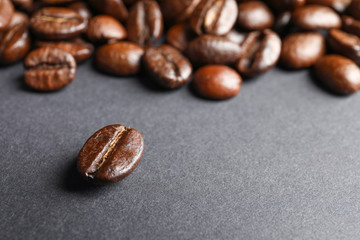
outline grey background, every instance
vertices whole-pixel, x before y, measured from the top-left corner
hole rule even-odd
[[[222,102],[208,101],[197,97],[186,87],[176,91],[162,91],[150,84],[147,76],[125,79],[104,75],[91,68],[91,60],[79,67],[76,80],[65,89],[52,93],[42,93],[31,91],[25,87],[22,78],[23,70],[21,64],[0,69],[0,150],[1,154],[0,239],[292,239],[360,239],[360,94],[342,97],[330,94],[313,81],[308,71],[286,72],[280,69],[274,69],[259,78],[244,82],[240,95],[231,100]],[[116,123],[132,126],[142,133],[146,142],[145,156],[137,169],[126,179],[110,186],[96,187],[86,184],[79,178],[75,167],[77,154],[87,139],[98,129]]]

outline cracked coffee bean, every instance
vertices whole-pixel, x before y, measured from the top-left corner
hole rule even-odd
[[[36,90],[43,91],[51,91],[60,89],[66,86],[72,82],[76,75],[76,64],[75,60],[72,55],[60,49],[56,48],[46,47],[42,47],[44,48],[39,48],[29,53],[25,60],[25,81],[28,86]]]
[[[8,26],[14,13],[14,7],[11,1],[9,0],[0,0],[0,32],[6,29]]]
[[[77,163],[78,169],[82,176],[87,179],[96,183],[106,183],[118,181],[128,176],[139,164],[143,156],[145,146],[143,136],[135,129],[119,125],[110,125],[99,130],[90,137],[82,148],[79,154]]]
[[[99,15],[90,19],[86,33],[89,40],[96,43],[97,42],[103,42],[116,41],[124,39],[128,36],[126,30],[120,22],[114,18],[110,16],[104,15]]]
[[[192,67],[190,62],[179,51],[172,47],[164,44],[156,48],[148,48],[145,53],[144,58],[144,64],[150,74],[153,78],[160,86],[171,89],[180,87],[187,83],[190,79],[192,72]]]
[[[360,38],[355,35],[347,33],[337,29],[333,29],[329,31],[328,38],[328,42],[331,48],[334,52],[345,56],[349,58],[355,62],[356,64],[360,64]]]
[[[238,18],[238,23],[241,28],[252,31],[255,30],[263,30],[267,28],[271,28],[273,26],[274,22],[274,16],[270,9],[269,9],[265,3],[258,1],[250,1],[252,2],[247,2],[239,4],[238,11],[239,11]]]

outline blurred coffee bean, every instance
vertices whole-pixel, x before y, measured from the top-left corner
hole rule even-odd
[[[293,13],[292,19],[295,26],[302,30],[315,30],[322,29],[341,28],[341,20],[339,16],[335,11],[328,7],[317,5],[307,5],[296,9]]]
[[[117,42],[115,43],[107,44],[102,46],[97,50],[95,58],[96,66],[103,72],[115,75],[124,76],[133,75],[138,73],[140,69],[141,65],[141,59],[145,51],[138,45],[134,43],[130,42]]]
[[[194,11],[192,15],[190,20],[190,24],[194,31],[199,35],[205,33],[217,35],[223,35],[229,32],[235,24],[238,14],[237,4],[236,4],[235,0],[202,0],[198,5]]]
[[[349,33],[351,33],[357,35],[359,38],[360,36],[360,21],[348,16],[343,16],[342,18],[343,30]]]
[[[40,2],[46,5],[59,5],[67,3],[73,2],[76,0],[37,0]]]
[[[232,30],[228,33],[225,35],[223,36],[226,38],[235,43],[240,44],[243,42],[247,34],[247,33],[242,32],[238,32],[238,31],[234,29]]]
[[[231,65],[235,63],[239,58],[241,54],[241,49],[239,45],[231,41],[225,37],[210,35],[202,35],[190,42],[186,51],[189,58],[193,64],[198,66],[210,64],[216,64]]]
[[[128,39],[138,44],[143,47],[146,46],[150,46],[154,44],[159,40],[162,35],[163,31],[163,18],[159,6],[156,1],[150,0],[139,1],[130,8],[128,20],[127,23]]]
[[[306,2],[306,0],[267,0],[266,2],[271,6],[273,10],[280,13],[286,11],[292,11],[297,8],[303,6]]]
[[[76,2],[69,5],[68,4],[68,8],[69,8],[75,11],[80,15],[86,20],[89,20],[92,16],[92,14],[88,6],[85,2]]]
[[[350,94],[355,92],[360,89],[360,70],[358,66],[354,62],[347,58],[339,55],[326,55],[319,59],[315,65],[315,72],[319,80],[330,90],[338,94]]]
[[[239,4],[238,25],[242,28],[248,30],[261,30],[272,27],[274,23],[274,17],[271,11],[266,5],[265,3],[258,1],[254,1],[250,2],[247,2]]]
[[[328,42],[331,48],[334,52],[345,56],[353,60],[356,64],[360,64],[360,38],[355,35],[347,33],[337,29],[333,29],[329,31],[328,38]]]
[[[236,66],[238,71],[243,75],[247,77],[253,77],[267,71],[277,64],[281,51],[281,41],[278,35],[271,30],[267,29],[262,31],[255,31],[248,34],[241,46],[243,53],[238,61]]]
[[[354,18],[358,20],[360,20],[360,0],[352,0],[351,3],[347,9],[347,13]]]
[[[323,36],[319,33],[313,32],[306,32],[302,33],[296,33],[290,34],[286,36],[282,43],[282,48],[280,60],[281,64],[287,68],[296,69],[306,68],[311,66],[315,64],[317,60],[325,54],[326,48],[325,40]]]
[[[280,14],[276,17],[275,23],[273,27],[273,30],[279,34],[281,36],[287,33],[290,27],[290,25],[292,14],[292,13],[288,11]]]
[[[183,0],[179,1],[169,0],[163,0],[159,2],[165,21],[166,24],[170,24],[182,22],[186,21],[192,14],[194,10],[200,2],[202,0]]]
[[[127,34],[126,30],[120,22],[114,18],[110,16],[106,15],[98,15],[90,19],[86,33],[89,40],[93,42],[107,42],[115,40],[121,40],[126,38]]]
[[[29,17],[25,14],[21,12],[17,11],[15,11],[8,27],[9,28],[10,28],[16,25],[21,24],[27,26],[29,25]]]
[[[24,10],[28,12],[32,11],[34,6],[34,0],[12,0],[12,1],[16,7],[22,9],[20,10]]]
[[[189,28],[187,24],[181,23],[173,26],[167,31],[166,38],[167,43],[181,51],[185,51],[188,45],[188,43],[196,37],[196,34]]]
[[[128,16],[128,11],[122,0],[89,0],[90,5],[92,6],[94,10],[100,12],[100,13],[109,15],[121,21],[126,21],[126,20]]]
[[[11,1],[9,0],[0,0],[0,31],[1,31],[5,30],[8,26],[11,20],[14,13],[14,7]]]
[[[155,48],[149,48],[145,51],[144,60],[144,64],[147,70],[152,77],[160,86],[171,89],[177,88],[182,86],[187,83],[190,79],[192,72],[192,66],[188,59],[182,55],[179,51],[172,47],[165,44]]]
[[[344,12],[351,2],[353,0],[306,0],[307,4],[323,5],[324,6],[330,7],[337,11],[341,13]]]

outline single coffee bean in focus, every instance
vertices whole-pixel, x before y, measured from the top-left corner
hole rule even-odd
[[[246,30],[263,30],[267,28],[271,28],[273,26],[274,22],[274,16],[270,9],[268,8],[266,4],[260,1],[250,1],[252,2],[247,2],[239,4],[239,7],[238,12],[239,10],[238,19],[238,23],[240,27]]]

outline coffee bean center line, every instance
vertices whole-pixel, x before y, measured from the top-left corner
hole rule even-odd
[[[206,15],[204,19],[203,26],[203,30],[209,31],[210,30],[214,28],[217,23],[217,21],[220,17],[221,11],[223,8],[225,4],[225,1],[223,0],[217,0],[213,5],[213,6],[209,8],[209,10]]]
[[[179,69],[177,64],[170,58],[168,56],[164,51],[163,49],[159,48],[157,49],[156,49],[163,57],[166,61],[172,65],[172,69],[174,70],[176,76],[181,77],[182,77],[182,76]]]
[[[45,16],[39,16],[38,19],[40,19],[42,21],[48,21],[60,23],[66,22],[72,20],[79,20],[76,18],[72,18],[58,17],[43,15]]]

